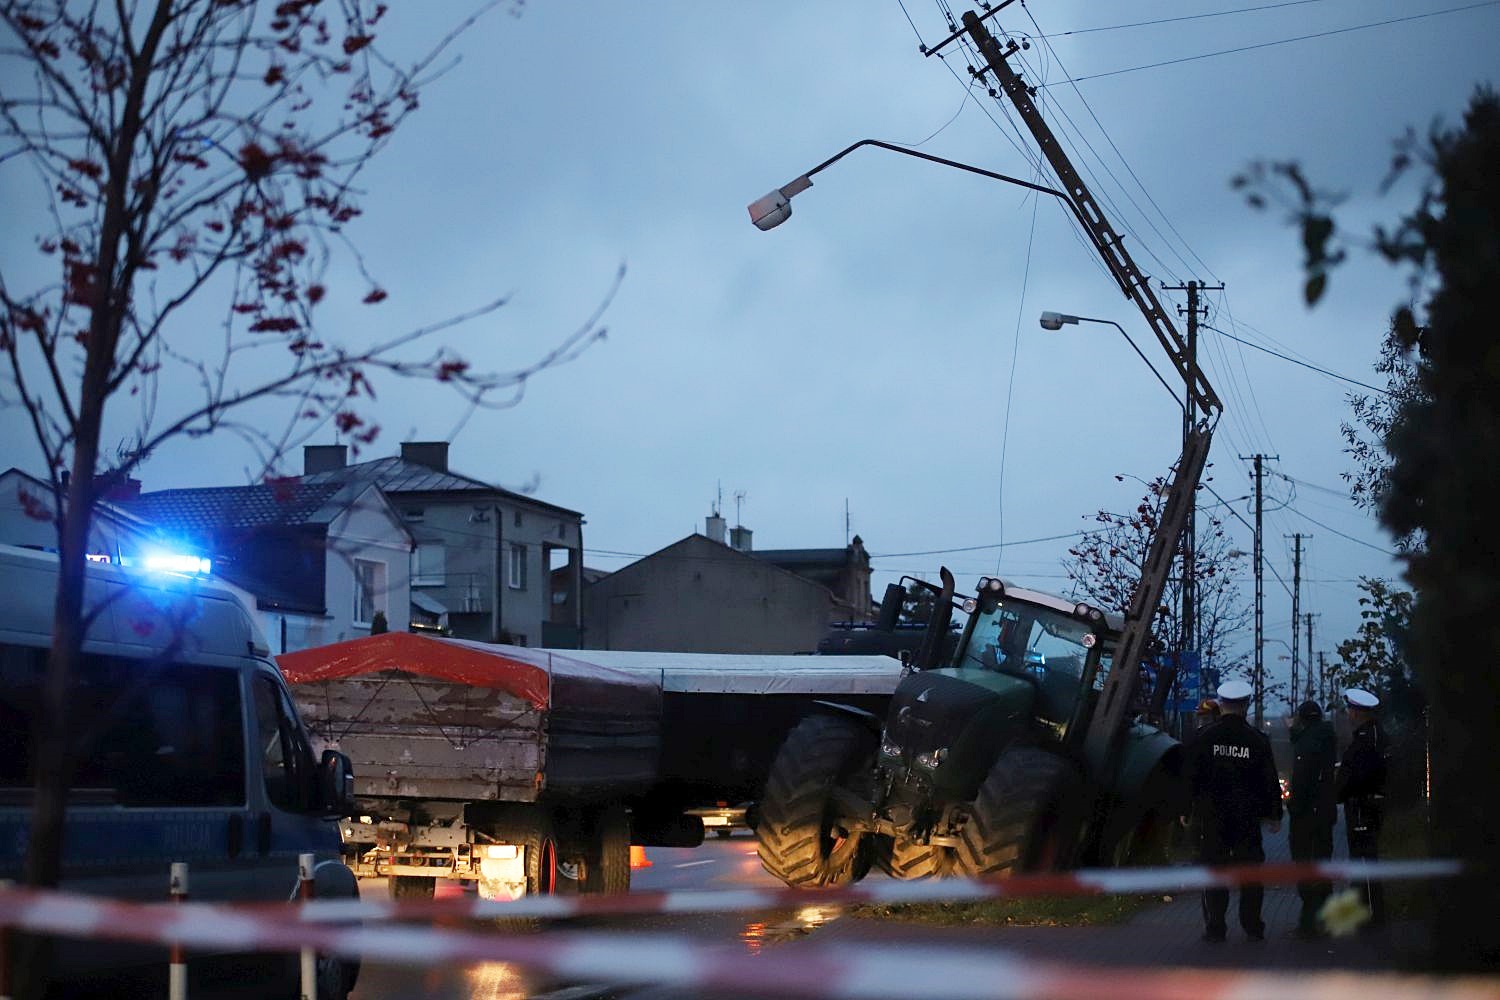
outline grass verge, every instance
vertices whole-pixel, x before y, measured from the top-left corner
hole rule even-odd
[[[874,905],[858,907],[851,911],[850,916],[940,926],[984,926],[1069,927],[1105,926],[1123,923],[1140,911],[1164,901],[1160,895],[1117,895],[1093,897],[1004,899],[969,903],[949,903]]]

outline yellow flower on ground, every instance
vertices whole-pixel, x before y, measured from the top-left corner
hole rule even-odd
[[[1365,904],[1361,895],[1356,889],[1351,888],[1332,895],[1326,901],[1319,912],[1319,919],[1324,928],[1333,936],[1344,936],[1352,933],[1371,918],[1371,911]]]

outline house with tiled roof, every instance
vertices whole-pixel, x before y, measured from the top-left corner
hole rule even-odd
[[[451,634],[462,638],[555,648],[578,648],[582,634],[583,514],[449,469],[447,442],[405,442],[399,454],[349,465],[344,445],[306,445],[301,483],[309,487],[330,484],[375,486],[385,495],[413,538],[415,547],[410,576],[413,621],[424,626],[442,622]]]
[[[122,507],[211,556],[214,573],[252,595],[274,652],[285,652],[368,635],[380,615],[391,631],[406,631],[411,619],[410,570],[414,539],[379,487],[369,482],[312,482],[285,479],[247,486],[176,489],[143,493]]]

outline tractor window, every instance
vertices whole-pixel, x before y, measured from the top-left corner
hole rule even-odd
[[[1001,603],[993,612],[980,612],[957,665],[1037,678],[1051,676],[1078,681],[1082,676],[1088,652],[1085,637],[1090,632],[1086,625],[1060,613],[1030,605]]]

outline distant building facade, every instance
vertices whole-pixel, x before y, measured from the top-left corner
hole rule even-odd
[[[585,601],[585,648],[606,649],[739,653],[793,653],[813,651],[832,623],[869,613],[868,582],[861,607],[825,585],[748,551],[750,530],[735,528],[737,546],[726,543],[722,518],[710,517],[707,535],[691,535],[589,585]]]
[[[582,514],[451,471],[446,442],[403,442],[400,455],[349,465],[345,446],[305,446],[303,484],[373,484],[386,496],[415,543],[410,566],[411,618],[421,628],[443,627],[459,638],[557,648],[578,648],[582,632]]]

